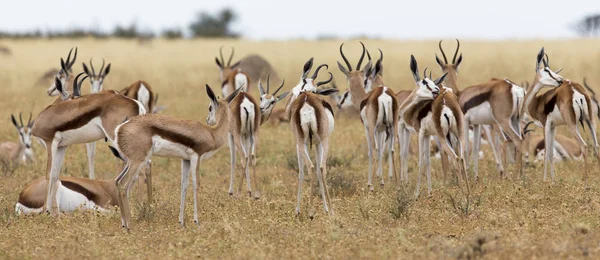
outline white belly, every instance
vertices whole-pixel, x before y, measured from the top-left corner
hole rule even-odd
[[[550,114],[548,114],[547,120],[551,120],[554,126],[564,125],[565,123],[565,121],[561,114],[559,108],[555,104],[554,108]]]
[[[152,150],[152,154],[163,157],[175,157],[190,160],[190,153],[191,149],[187,146],[164,139],[158,135],[154,135],[152,138],[153,146]]]
[[[496,121],[493,116],[490,104],[487,100],[481,104],[468,110],[465,116],[471,124],[480,124],[491,125],[496,123]]]
[[[103,139],[106,136],[102,128],[102,122],[100,118],[96,117],[83,126],[79,128],[62,132],[57,132],[56,134],[61,140],[58,146],[67,146],[72,144],[87,143],[92,142]]]
[[[93,201],[89,200],[83,195],[67,188],[62,185],[59,180],[59,184],[57,192],[56,200],[58,204],[60,211],[65,212],[72,212],[78,209],[93,209],[97,206]]]

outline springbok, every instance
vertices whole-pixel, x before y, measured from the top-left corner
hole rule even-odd
[[[223,82],[226,80],[226,76],[230,74],[234,69],[239,69],[248,75],[250,80],[247,85],[247,87],[257,84],[259,80],[264,82],[268,77],[277,82],[281,81],[277,73],[271,65],[262,56],[255,54],[251,54],[245,57],[231,65],[234,54],[234,50],[232,46],[231,53],[226,64],[222,51],[222,45],[219,49],[219,57],[216,57],[215,59],[220,71],[220,81]]]
[[[584,76],[583,81],[584,86],[587,90],[589,95],[590,95],[592,107],[593,115],[599,119],[600,119],[600,105],[596,97],[596,94],[594,90],[588,85],[587,80]]]
[[[243,71],[243,70],[240,66],[242,60],[239,61],[231,65],[231,63],[234,53],[233,46],[231,55],[228,60],[226,65],[222,54],[222,47],[219,49],[221,61],[218,57],[215,57],[216,64],[220,67],[220,77],[222,84],[221,88],[223,96],[227,96],[232,93],[235,89],[242,88],[242,92],[248,92],[251,87],[251,79],[249,75]]]
[[[58,205],[59,212],[72,212],[78,209],[89,210],[96,210],[102,212],[112,212],[110,208],[116,206],[117,202],[116,189],[113,180],[93,180],[84,178],[66,177],[61,177],[57,183],[57,191],[55,199]],[[20,192],[18,200],[15,206],[15,210],[17,214],[34,214],[43,212],[44,201],[47,195],[48,181],[45,177],[40,177],[31,183]]]
[[[65,62],[61,57],[60,61],[61,68],[55,76],[61,82],[62,90],[69,91],[70,89],[74,89],[74,86],[69,86],[70,81],[73,79],[72,65],[73,66],[76,60],[77,56],[77,47],[75,47],[75,52],[72,61],[71,56],[73,49],[72,47],[69,53]],[[62,93],[58,91],[57,86],[54,81],[47,91],[48,96],[56,96]]]
[[[138,101],[143,104],[144,107],[148,113],[156,113],[156,106],[158,95],[154,93],[150,85],[146,82],[142,80],[138,80],[133,83],[129,86],[119,91],[118,93],[130,98]]]
[[[326,84],[332,80],[332,74],[329,72],[330,78],[326,81],[320,82],[313,84],[318,74],[319,69],[328,65],[323,64],[317,67],[313,76],[309,78],[308,74],[312,68],[313,58],[310,58],[305,64],[303,68],[303,72],[299,83],[293,88],[286,104],[286,110],[290,116],[290,126],[296,140],[296,148],[298,160],[299,178],[298,189],[297,206],[295,211],[297,216],[300,214],[300,207],[302,191],[302,186],[304,178],[304,167],[306,164],[309,176],[315,171],[315,166],[310,159],[309,151],[313,144],[316,144],[316,176],[319,184],[325,212],[333,215],[333,210],[327,186],[326,175],[327,156],[329,149],[329,138],[334,128],[334,116],[332,108],[329,103],[319,98],[319,95],[330,95],[335,93],[339,90],[333,88],[329,89],[316,89],[320,86]],[[309,208],[310,208],[312,193],[312,177],[309,184],[311,191],[309,198]],[[313,214],[309,212],[309,217],[313,219]]]
[[[229,143],[231,162],[231,176],[230,181],[229,194],[233,196],[233,190],[236,159],[236,150],[241,153],[242,159],[242,171],[240,175],[240,182],[238,188],[238,193],[241,192],[244,174],[247,182],[248,193],[252,197],[251,179],[248,165],[252,164],[252,175],[254,190],[254,198],[259,200],[260,194],[256,179],[256,170],[255,172],[256,161],[255,150],[257,145],[260,126],[267,121],[274,106],[289,93],[284,93],[279,96],[275,96],[283,86],[285,82],[283,82],[273,94],[269,93],[270,87],[269,76],[267,82],[266,92],[259,80],[260,99],[260,103],[255,100],[250,94],[242,91],[229,102]]]
[[[545,156],[545,140],[543,135],[533,134],[533,129],[527,129],[535,121],[530,121],[525,126],[523,132],[524,139],[523,140],[523,146],[526,162],[528,164],[530,164],[529,154],[532,154],[534,159],[533,163],[537,164],[539,162],[543,161]],[[580,146],[575,140],[560,134],[556,134],[555,139],[556,137],[554,148],[554,156],[553,160],[557,162],[574,159],[575,160],[581,160],[582,155]]]
[[[32,117],[31,112],[28,121],[26,125],[23,123],[22,114],[19,114],[20,125],[12,114],[11,119],[13,124],[16,128],[19,135],[19,143],[9,141],[0,143],[0,156],[5,161],[2,163],[9,164],[27,164],[35,161],[35,156],[32,149],[32,143],[31,138],[32,132],[31,128],[34,122],[31,121]]]
[[[109,90],[87,95],[81,96],[81,85],[85,78],[78,81],[80,74],[74,80],[73,94],[69,93],[64,89],[60,80],[57,77],[55,81],[56,89],[62,95],[54,103],[47,107],[39,114],[32,127],[32,135],[38,138],[46,147],[48,156],[46,175],[46,179],[49,179],[47,192],[46,211],[55,214],[57,207],[56,202],[57,182],[62,167],[66,149],[69,145],[81,143],[88,143],[103,139],[112,143],[114,139],[114,131],[117,125],[128,118],[147,113],[141,103]]]
[[[598,140],[597,140],[592,103],[590,97],[585,88],[578,84],[564,79],[549,68],[549,62],[543,47],[537,55],[536,74],[532,84],[532,88],[527,94],[522,114],[527,111],[530,117],[539,122],[544,128],[545,146],[544,169],[544,182],[547,177],[547,169],[550,165],[550,173],[552,181],[554,181],[554,162],[553,164],[556,131],[556,127],[562,125],[566,125],[572,135],[578,142],[583,155],[585,167],[583,176],[585,180],[588,174],[587,153],[587,145],[581,135],[577,123],[579,122],[584,129],[584,121],[588,126],[591,133],[594,145],[594,152],[600,165],[600,155],[598,152]],[[543,94],[537,95],[540,90],[545,87],[550,87],[551,89]]]
[[[184,206],[186,190],[189,184],[189,175],[192,176],[194,208],[194,222],[198,225],[197,190],[196,171],[200,161],[209,157],[227,143],[230,113],[229,104],[241,89],[238,89],[224,100],[218,100],[211,88],[206,84],[207,95],[210,99],[209,114],[206,120],[208,126],[197,121],[176,119],[168,116],[150,114],[129,119],[117,126],[114,131],[115,139],[115,154],[125,161],[126,165],[115,181],[117,188],[118,203],[121,210],[121,218],[123,227],[128,231],[130,230],[131,211],[129,205],[129,192],[140,171],[148,165],[150,160],[153,155],[164,157],[173,157],[181,159],[181,199],[179,219],[180,225],[184,226]],[[148,186],[151,191],[151,181],[147,180]]]
[[[465,142],[465,137],[461,130],[464,123],[464,118],[459,106],[458,99],[454,93],[445,88],[440,92],[438,85],[442,83],[447,75],[445,74],[433,81],[424,73],[422,80],[418,73],[418,65],[416,59],[411,54],[411,59],[410,68],[417,88],[413,90],[405,102],[400,105],[401,120],[403,120],[409,130],[418,133],[419,147],[419,172],[417,180],[417,185],[415,193],[415,197],[419,197],[420,186],[420,182],[424,169],[427,173],[428,191],[429,195],[431,191],[430,156],[430,143],[431,136],[436,136],[447,155],[453,156],[459,169],[456,173],[459,180],[463,172],[465,180],[468,189],[468,184],[462,146]],[[408,150],[409,142],[403,142],[401,151]],[[448,165],[443,165],[444,176],[446,175]]]

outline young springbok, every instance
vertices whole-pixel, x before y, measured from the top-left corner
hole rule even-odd
[[[251,87],[251,82],[250,78],[248,74],[242,71],[239,67],[241,60],[231,65],[231,63],[234,53],[233,46],[231,50],[231,54],[226,65],[222,52],[222,45],[219,50],[221,60],[217,57],[215,57],[216,64],[219,66],[220,72],[220,77],[222,84],[221,88],[223,96],[227,96],[237,89],[241,87],[243,92],[248,92]]]
[[[286,110],[290,116],[290,126],[296,140],[296,148],[298,160],[299,177],[296,215],[300,215],[300,207],[302,191],[302,186],[304,178],[304,167],[306,164],[309,177],[315,170],[315,166],[310,159],[309,151],[313,144],[316,144],[316,177],[319,184],[325,212],[333,214],[333,210],[327,186],[326,175],[327,158],[329,149],[329,138],[334,128],[334,116],[332,108],[330,104],[319,97],[319,95],[330,95],[336,93],[338,89],[317,89],[318,86],[329,83],[333,78],[330,72],[330,78],[326,81],[313,84],[318,74],[319,69],[328,65],[323,64],[317,67],[313,76],[309,78],[308,75],[312,67],[313,57],[305,63],[299,84],[293,88],[286,104]],[[311,207],[312,187],[312,177],[309,184],[311,191],[309,198],[309,208]],[[313,213],[309,211],[309,217],[313,219]]]
[[[32,127],[32,135],[38,138],[45,145],[48,155],[46,177],[49,181],[47,198],[45,206],[50,213],[55,213],[57,208],[56,202],[57,182],[62,167],[66,148],[71,144],[88,143],[103,139],[112,143],[114,139],[114,130],[124,119],[147,113],[141,103],[109,90],[81,96],[81,85],[85,78],[77,82],[80,73],[74,80],[73,94],[67,93],[58,77],[55,81],[56,87],[61,94],[61,98],[57,98],[55,102],[40,112]]]
[[[588,174],[587,153],[587,145],[581,135],[577,123],[579,122],[584,129],[584,122],[587,124],[591,133],[594,145],[594,153],[600,162],[599,148],[596,133],[592,103],[590,97],[585,88],[578,84],[564,79],[549,68],[549,62],[543,47],[537,55],[536,74],[532,84],[532,88],[527,94],[522,114],[527,110],[529,116],[543,125],[544,129],[545,145],[544,174],[543,179],[546,180],[548,166],[550,166],[550,173],[552,181],[554,181],[554,162],[553,164],[556,131],[556,127],[562,125],[567,125],[569,130],[572,135],[578,142],[583,155],[585,167],[583,178],[586,179]],[[551,89],[543,94],[537,95],[540,90],[545,87],[550,87]]]
[[[85,178],[67,177],[61,177],[57,183],[57,191],[55,199],[58,205],[59,212],[72,212],[78,209],[89,210],[96,210],[102,212],[111,212],[110,208],[117,205],[116,189],[113,180],[93,180]],[[44,201],[47,195],[48,181],[45,177],[40,177],[31,183],[20,192],[18,200],[15,206],[15,210],[17,214],[34,214],[43,212]]]
[[[260,105],[249,93],[241,92],[233,98],[229,104],[229,143],[231,162],[231,176],[230,181],[229,194],[233,196],[233,190],[236,159],[236,150],[241,153],[242,159],[242,171],[240,174],[240,182],[238,188],[238,193],[241,192],[244,174],[247,182],[248,195],[252,197],[252,187],[250,179],[249,165],[252,164],[252,175],[254,190],[254,198],[259,200],[260,194],[256,179],[256,170],[255,172],[256,160],[255,151],[258,141],[260,125],[267,121],[275,104],[286,96],[289,93],[284,93],[279,96],[275,96],[283,86],[285,82],[283,82],[273,94],[269,93],[270,87],[269,77],[268,76],[266,92],[259,80],[260,100]]]
[[[545,154],[545,140],[543,135],[530,133],[534,130],[527,128],[535,121],[530,121],[525,126],[523,132],[523,146],[526,163],[531,164],[529,154],[532,154],[534,159],[533,163],[536,164],[544,160]],[[556,134],[555,138],[554,153],[553,161],[557,162],[574,159],[575,160],[582,160],[582,152],[578,143],[573,139],[560,134]]]
[[[69,53],[65,62],[61,57],[60,62],[61,69],[58,72],[55,77],[61,82],[62,89],[68,92],[74,88],[74,86],[70,86],[70,82],[73,78],[72,66],[73,66],[76,60],[77,56],[77,47],[75,47],[75,52],[72,61],[71,56],[73,49],[72,47]],[[46,93],[50,96],[56,96],[62,93],[58,90],[55,81],[49,88]]]
[[[181,159],[181,199],[179,219],[180,225],[184,226],[184,206],[186,190],[189,184],[189,176],[192,176],[194,208],[194,222],[198,225],[197,190],[196,171],[200,160],[210,157],[227,142],[230,112],[229,104],[239,92],[239,88],[224,100],[218,100],[211,88],[206,84],[207,95],[210,99],[209,114],[206,120],[208,126],[197,121],[176,119],[168,116],[150,114],[143,116],[130,118],[115,128],[114,132],[115,136],[116,152],[126,163],[125,167],[115,180],[121,215],[122,225],[128,232],[130,228],[131,211],[129,205],[129,192],[140,171],[148,165],[149,161],[153,155],[164,157],[173,157]]]
[[[19,143],[9,141],[0,143],[0,156],[4,163],[8,165],[11,164],[15,165],[22,164],[27,164],[35,161],[34,152],[33,154],[31,137],[32,133],[31,129],[33,122],[31,121],[32,117],[31,112],[28,121],[26,125],[23,123],[22,114],[19,114],[20,125],[12,114],[11,119],[13,124],[16,128],[19,135]]]
[[[443,82],[447,74],[442,75],[441,77],[433,81],[427,77],[425,71],[422,80],[419,75],[417,63],[415,58],[411,54],[411,61],[410,66],[417,88],[413,90],[407,99],[400,107],[401,119],[411,131],[418,133],[419,147],[419,170],[415,197],[419,197],[420,181],[424,170],[426,170],[428,186],[428,195],[431,191],[430,156],[430,142],[431,136],[436,136],[440,142],[442,148],[449,156],[453,156],[458,167],[457,176],[460,180],[462,173],[467,179],[465,168],[462,147],[465,141],[465,137],[461,131],[464,123],[464,119],[456,95],[444,87],[441,93],[438,85]],[[409,142],[403,142],[403,150],[408,150]],[[443,165],[443,170],[445,176],[447,172],[447,165]]]

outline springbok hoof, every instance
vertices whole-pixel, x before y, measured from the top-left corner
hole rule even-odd
[[[246,192],[248,193],[248,197],[252,197],[252,192],[250,191]]]
[[[309,215],[309,219],[312,221],[314,218],[314,213],[310,213]]]
[[[233,196],[233,192],[232,193],[231,191],[227,193],[231,196]]]

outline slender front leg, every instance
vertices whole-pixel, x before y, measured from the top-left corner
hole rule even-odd
[[[86,143],[87,157],[88,160],[89,176],[90,179],[95,179],[94,162],[96,146],[96,142],[92,142],[90,143]]]
[[[432,189],[431,176],[430,156],[430,145],[431,145],[429,136],[425,136],[426,141],[423,143],[424,153],[423,151],[424,160],[424,164],[426,168],[427,177],[428,193],[428,197],[430,194]]]
[[[550,131],[550,133],[551,137],[549,138],[551,143],[549,151],[547,148],[546,153],[547,153],[550,160],[550,173],[552,181],[553,183],[555,179],[554,170],[554,158],[555,142],[555,138],[556,128],[552,127]],[[585,154],[584,155],[584,166],[585,164],[584,177],[584,179],[587,173],[587,162]]]
[[[147,166],[145,174],[146,174],[147,195],[148,204],[152,202],[152,172],[151,174],[152,168],[152,160],[148,160]]]
[[[404,132],[402,136],[403,138],[402,142],[403,144],[402,149],[403,147],[403,151],[401,151],[402,155],[401,157],[403,161],[401,166],[402,168],[402,174],[405,181],[406,182],[408,182],[408,162],[410,146],[411,138],[411,134],[409,130],[405,128],[403,131]]]
[[[425,167],[424,162],[424,154],[425,150],[424,146],[425,140],[424,141],[425,137],[423,130],[422,129],[419,133],[418,139],[419,147],[419,168],[418,172],[416,190],[415,194],[415,198],[419,198],[420,188],[420,184],[423,171]]]
[[[470,159],[470,145],[471,139],[469,136],[469,130],[470,122],[469,118],[465,117],[464,120],[465,118],[463,125],[463,137],[464,135],[466,141],[464,143],[464,156],[466,165],[470,168],[471,164],[469,157]],[[473,136],[473,142],[475,137],[476,136]]]
[[[584,162],[584,172],[583,179],[585,180],[587,179],[588,171],[587,149],[587,145],[585,141],[579,132],[576,125],[568,125],[568,129],[569,129],[573,137],[578,143],[580,147],[583,156]],[[595,129],[594,129],[590,127],[590,130],[592,130],[592,135],[595,136]],[[550,133],[554,136],[555,136],[555,129]],[[553,174],[553,170],[551,166],[551,175]],[[592,141],[597,142],[594,137]],[[549,157],[552,158],[553,160],[553,157]],[[546,152],[548,151],[547,149]]]
[[[496,162],[496,168],[502,178],[504,175],[504,169],[500,153],[497,149],[498,147],[496,140],[498,138],[495,138],[491,129],[490,130],[491,125],[484,125],[483,128],[485,132],[486,136]]]
[[[232,134],[228,134],[228,142],[230,150],[231,173],[230,177],[230,181],[229,192],[228,190],[229,195],[233,195],[234,175],[235,174],[236,154],[235,148],[234,137]]]
[[[254,196],[255,200],[260,198],[260,194],[259,181],[257,180],[256,173],[256,159],[255,152],[257,140],[256,141],[254,135],[250,136],[251,150],[250,148],[251,154],[250,156],[252,168],[252,177],[254,188]]]
[[[64,160],[65,153],[67,147],[58,147],[58,140],[53,143],[53,148],[54,152],[52,158],[53,159],[52,166],[50,174],[50,178],[48,184],[49,185],[46,203],[47,211],[49,207],[50,209],[49,213],[54,214],[58,214],[58,206],[57,202],[56,197],[58,186],[58,182],[59,176]]]
[[[194,210],[194,214],[193,218],[196,225],[199,225],[198,216],[198,200],[197,195],[198,191],[197,186],[197,180],[196,171],[198,167],[198,163],[199,161],[198,155],[193,155],[191,158],[189,168],[190,166],[190,172],[192,177],[193,191]]]
[[[380,179],[380,184],[382,188],[384,185],[384,179],[382,171],[383,171],[383,166],[384,146],[386,136],[382,133],[378,133],[377,135],[376,133],[376,141],[378,144],[376,150],[378,154],[377,155],[378,164],[377,175]]]
[[[547,121],[544,127],[545,148],[544,161],[544,171],[543,180],[546,181],[547,177],[547,173],[548,163],[552,163],[553,159],[549,157],[549,149],[553,149],[553,142],[551,142],[552,138],[551,131],[552,126],[552,122],[551,121]]]
[[[329,143],[328,139],[326,140],[322,140],[323,147],[321,155],[321,169],[323,178],[325,193],[327,201],[329,208],[329,213],[333,216],[334,212],[332,201],[330,198],[330,195],[328,191],[327,174],[327,165],[328,147]]]
[[[184,212],[185,196],[187,188],[189,184],[190,164],[190,160],[188,160],[182,159],[181,164],[181,197],[180,206],[179,223],[183,228],[184,226]]]
[[[300,213],[301,198],[302,192],[302,186],[304,178],[304,162],[302,156],[301,144],[299,142],[297,145],[297,156],[299,173],[298,177],[299,179],[298,184],[297,205],[296,210],[295,210],[297,217]]]
[[[475,181],[478,181],[478,159],[480,146],[481,134],[481,125],[477,124],[478,125],[473,125],[473,151],[472,155],[473,161],[473,168]]]

